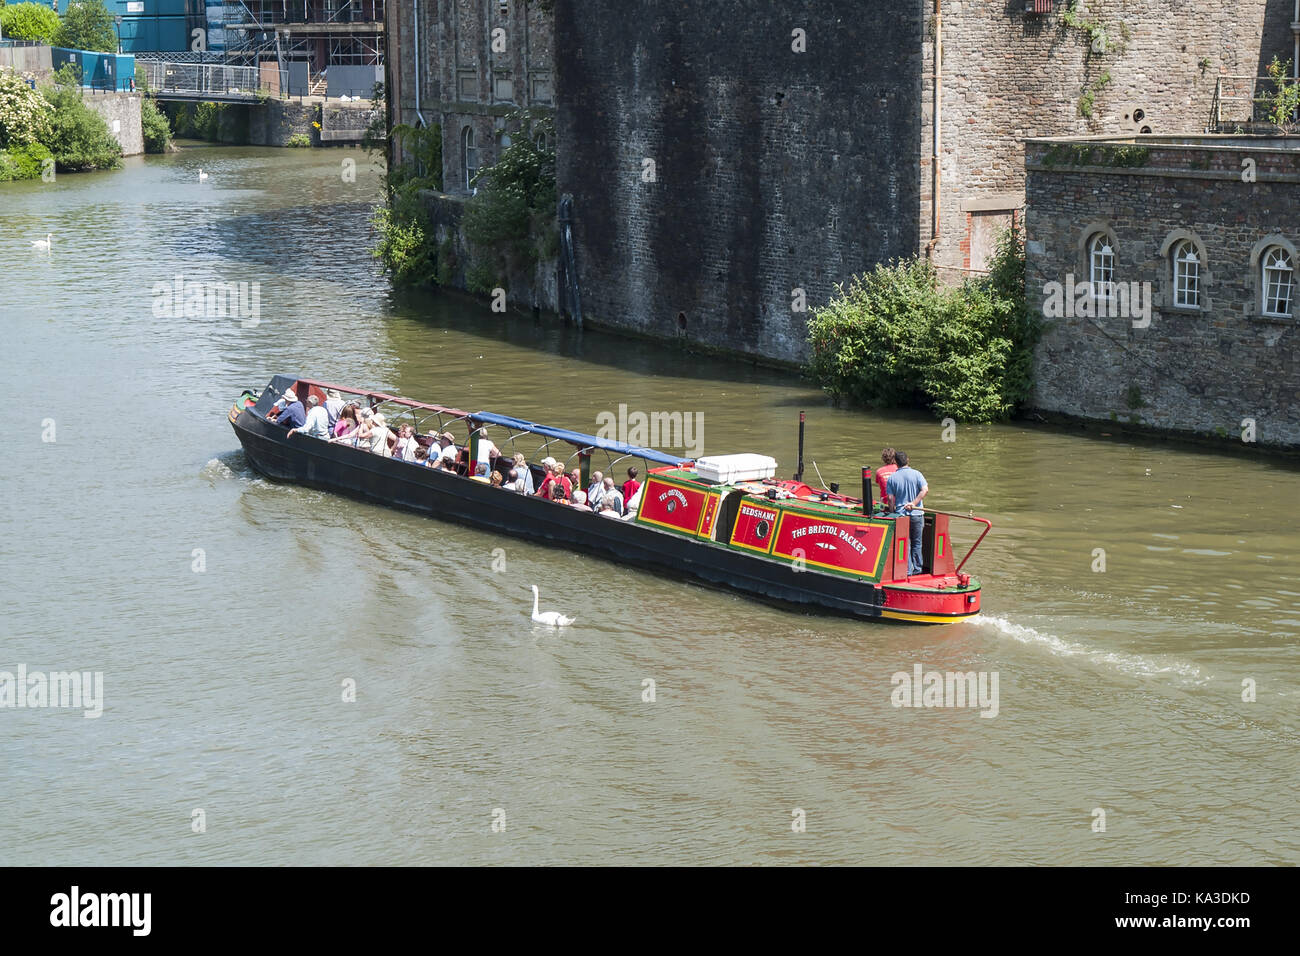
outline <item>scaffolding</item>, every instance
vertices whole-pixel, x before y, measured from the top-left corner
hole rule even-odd
[[[314,90],[319,76],[331,65],[383,65],[383,27],[385,0],[222,0],[222,21],[227,61],[253,65],[269,59],[307,62]]]

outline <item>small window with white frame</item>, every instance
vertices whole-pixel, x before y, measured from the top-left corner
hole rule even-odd
[[[1266,250],[1262,260],[1261,288],[1262,292],[1262,310],[1264,314],[1272,316],[1292,316],[1292,293],[1294,273],[1294,267],[1292,258],[1288,251],[1280,246],[1273,246]]]
[[[1189,240],[1183,240],[1175,246],[1173,254],[1174,304],[1176,308],[1196,309],[1201,307],[1201,259],[1195,244]]]
[[[1088,242],[1089,262],[1089,280],[1094,298],[1107,301],[1114,295],[1115,250],[1111,238],[1103,233],[1097,233]]]

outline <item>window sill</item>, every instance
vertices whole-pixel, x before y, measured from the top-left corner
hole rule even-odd
[[[1299,321],[1295,315],[1275,315],[1259,312],[1246,314],[1246,318],[1250,320],[1271,324],[1284,325],[1294,325]]]

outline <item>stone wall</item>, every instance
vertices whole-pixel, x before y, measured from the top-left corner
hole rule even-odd
[[[223,125],[228,111],[231,115],[233,136],[239,128],[237,113],[243,111],[245,115],[246,142],[250,145],[273,146],[286,146],[290,138],[299,134],[306,134],[311,137],[312,145],[320,145],[316,129],[312,124],[319,120],[319,103],[272,99],[264,104],[232,107],[223,113]],[[226,139],[223,133],[223,141],[239,141]]]
[[[1300,289],[1292,281],[1289,316],[1265,316],[1261,293],[1261,258],[1269,247],[1285,248],[1293,268],[1300,265],[1300,143],[1262,137],[1143,137],[1139,143],[1086,149],[1093,143],[1032,141],[1027,146],[1027,284],[1031,307],[1042,311],[1048,304],[1048,283],[1085,282],[1088,278],[1087,240],[1094,234],[1106,234],[1115,252],[1115,282],[1149,283],[1152,301],[1148,325],[1135,309],[1130,316],[1104,317],[1077,314],[1048,320],[1036,355],[1034,407],[1059,414],[1240,439],[1247,419],[1254,421],[1256,441],[1271,446],[1300,446]],[[1175,308],[1171,254],[1183,238],[1193,241],[1201,262],[1203,299],[1199,309]]]
[[[451,288],[467,291],[466,273],[470,260],[470,252],[462,227],[462,219],[468,196],[431,192],[423,192],[420,197],[427,211],[438,249],[439,267],[438,282]],[[557,259],[552,258],[537,262],[532,269],[508,277],[504,286],[507,304],[518,309],[539,309],[557,313],[560,309]]]
[[[945,0],[939,5],[942,16],[942,71],[940,225],[935,260],[952,279],[971,266],[968,241],[974,218],[1016,208],[1024,202],[1023,140],[1038,136],[1109,134],[1200,132],[1209,124],[1217,77],[1221,74],[1260,75],[1275,52],[1284,60],[1292,57],[1292,0],[1087,0],[1082,5],[1085,19],[1104,25],[1112,49],[1094,54],[1087,34],[1062,23],[1066,0],[1056,0],[1051,15],[1026,14],[1024,0]],[[922,117],[920,234],[927,241],[932,233],[935,2],[924,0],[926,23],[922,52]],[[1080,115],[1080,103],[1095,85],[1090,118]]]
[[[113,136],[122,148],[123,154],[127,156],[144,154],[141,114],[141,93],[88,93],[83,94],[83,101],[104,118]]]
[[[577,266],[585,315],[590,321],[751,355],[795,361],[805,356],[806,312],[796,310],[800,289],[809,307],[827,299],[840,282],[880,261],[916,252],[917,233],[921,5],[869,0],[851,5],[814,0],[777,5],[727,0],[692,5],[658,0],[630,5],[620,0],[555,0],[559,192],[573,194]]]

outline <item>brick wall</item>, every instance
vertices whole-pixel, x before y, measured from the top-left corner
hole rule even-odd
[[[1292,57],[1292,0],[1085,0],[1084,17],[1104,23],[1116,50],[1093,55],[1086,35],[1061,23],[1066,0],[1056,0],[1052,15],[1026,15],[1024,0],[942,0],[943,90],[941,116],[940,241],[935,250],[936,263],[953,279],[966,258],[967,214],[975,207],[1012,209],[1024,197],[1023,139],[1038,136],[1138,133],[1146,125],[1154,134],[1201,131],[1209,121],[1217,74],[1260,75],[1275,52],[1284,60]],[[923,0],[926,24],[922,45],[921,202],[918,210],[922,243],[931,238],[935,2]],[[1090,120],[1078,114],[1082,95],[1107,72],[1111,80],[1096,92]],[[1142,110],[1143,118],[1135,123],[1134,110]]]
[[[1103,230],[1114,240],[1117,282],[1149,282],[1154,301],[1148,328],[1135,327],[1130,317],[1066,317],[1048,320],[1036,357],[1034,406],[1052,412],[1240,439],[1243,419],[1254,419],[1258,443],[1276,446],[1300,446],[1300,331],[1296,316],[1300,289],[1292,285],[1291,316],[1278,318],[1262,314],[1260,256],[1275,243],[1289,249],[1294,267],[1300,240],[1300,144],[1262,138],[1205,137],[1151,142],[1145,159],[1131,152],[1120,160],[1141,165],[1108,167],[1107,152],[1062,157],[1060,145],[1032,141],[1028,146],[1027,279],[1031,308],[1044,308],[1046,283],[1088,279],[1085,244],[1089,235]],[[1204,302],[1198,310],[1173,307],[1171,249],[1180,236],[1194,240],[1202,258]],[[1249,180],[1247,159],[1254,161],[1254,183]]]

